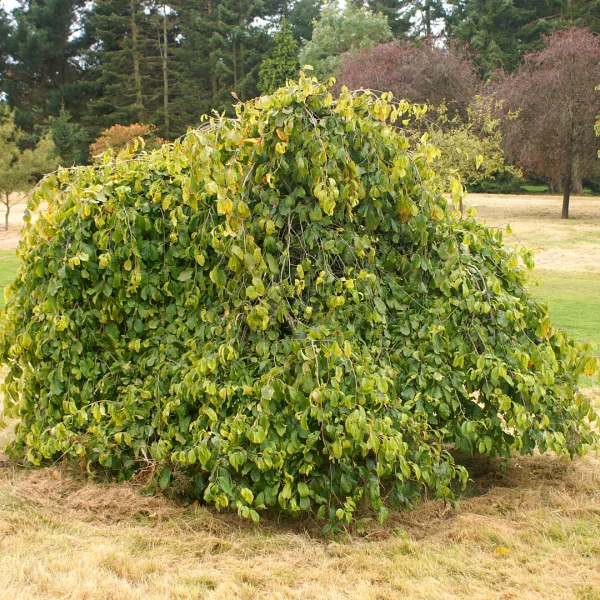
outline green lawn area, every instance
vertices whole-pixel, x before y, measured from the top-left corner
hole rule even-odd
[[[536,270],[534,277],[540,284],[532,287],[531,291],[538,297],[549,301],[552,318],[556,324],[576,337],[590,339],[600,347],[600,273],[569,273],[545,270]]]
[[[17,260],[16,251],[12,250],[0,250],[0,308],[5,306],[3,291],[6,285],[12,282],[15,276],[17,268]]]

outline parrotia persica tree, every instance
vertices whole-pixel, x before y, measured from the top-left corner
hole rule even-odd
[[[304,77],[274,93],[237,106],[235,119],[220,118],[151,153],[107,158],[104,164],[61,172],[44,180],[30,206],[47,201],[49,209],[27,225],[19,251],[21,266],[17,279],[9,288],[0,337],[0,359],[9,367],[4,384],[6,416],[19,419],[9,451],[35,465],[64,456],[103,467],[123,478],[152,466],[163,488],[175,479],[189,494],[257,521],[261,510],[275,506],[293,515],[311,511],[334,522],[349,523],[359,505],[371,506],[384,520],[388,506],[403,507],[428,496],[452,499],[468,475],[447,449],[494,455],[543,451],[581,455],[595,440],[593,410],[577,388],[578,375],[596,365],[582,346],[551,325],[547,309],[524,289],[530,255],[506,250],[499,229],[488,229],[471,218],[461,220],[439,192],[431,167],[433,150],[406,137],[403,123],[421,113],[404,102],[344,90],[336,100],[325,86]]]
[[[600,40],[587,29],[573,28],[548,36],[546,49],[528,55],[515,73],[504,78],[497,88],[497,95],[504,100],[504,107],[508,114],[518,112],[518,117],[507,119],[505,125],[506,150],[526,172],[543,176],[563,189],[562,218],[568,218],[571,187],[574,180],[596,175],[600,170],[598,158],[599,143],[594,133],[595,116],[600,112],[600,96],[594,88],[600,77]]]
[[[102,132],[102,133],[95,142],[90,145],[90,155],[94,161],[100,160],[103,153],[107,151],[119,152],[125,149],[130,149],[135,145],[139,146],[139,140],[143,140],[143,145],[148,149],[153,149],[162,145],[166,141],[156,135],[156,126],[148,124],[136,123],[128,126],[116,125]]]

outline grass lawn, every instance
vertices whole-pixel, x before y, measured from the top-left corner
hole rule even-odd
[[[5,286],[12,282],[15,276],[17,268],[17,258],[15,250],[0,250],[0,308],[5,306],[3,290]]]
[[[532,287],[532,292],[537,296],[548,301],[554,322],[576,337],[593,340],[600,349],[600,273],[581,274],[577,273],[568,273],[546,270],[536,270],[534,278],[541,284]]]
[[[26,470],[4,460],[0,452],[0,597],[12,600],[238,600],[458,600],[600,600],[600,457],[594,454],[572,461],[550,455],[514,458],[508,465],[478,461],[468,467],[472,477],[459,507],[453,510],[441,501],[427,500],[412,511],[392,512],[384,526],[368,521],[363,532],[332,539],[321,536],[321,524],[309,519],[294,521],[273,514],[262,517],[258,525],[240,521],[235,515],[140,494],[143,482],[116,484],[88,481],[60,464],[44,469]],[[600,200],[574,201],[574,220],[560,222],[560,201],[549,197],[495,197],[483,195],[469,199],[478,206],[479,217],[492,225],[511,224],[515,233],[507,243],[521,241],[538,250],[532,293],[549,301],[554,322],[576,336],[600,341]],[[0,251],[0,287],[11,281],[17,265],[14,251]],[[600,391],[597,386],[585,392],[600,410]],[[9,439],[10,430],[0,430],[0,446]]]

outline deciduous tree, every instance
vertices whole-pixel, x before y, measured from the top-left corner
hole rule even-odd
[[[46,201],[50,208],[26,226],[18,276],[5,293],[7,302],[0,325],[0,364],[6,365],[4,413],[19,420],[8,453],[35,465],[66,458],[125,479],[151,467],[158,488],[174,482],[185,494],[256,521],[271,506],[295,516],[308,512],[329,520],[328,527],[350,524],[357,514],[375,513],[383,522],[390,506],[399,509],[428,497],[452,500],[469,476],[450,449],[493,456],[551,451],[572,456],[583,454],[598,440],[595,411],[577,388],[580,374],[594,375],[597,363],[588,346],[552,326],[547,307],[528,293],[526,271],[532,265],[529,253],[505,246],[501,230],[488,228],[471,217],[460,220],[441,194],[431,167],[432,149],[426,142],[409,139],[403,124],[420,110],[389,102],[389,96],[344,91],[335,100],[327,87],[305,78],[237,107],[237,119],[217,118],[161,151],[57,173],[43,181],[30,206]]]
[[[578,179],[600,173],[600,166],[597,156],[599,144],[594,134],[595,117],[600,111],[600,95],[595,90],[596,82],[600,80],[600,40],[587,29],[571,28],[546,37],[546,48],[526,56],[524,62],[513,75],[508,75],[497,85],[496,92],[503,101],[506,114],[518,112],[518,118],[505,120],[506,148],[510,155],[525,172],[544,176],[551,182],[563,188],[562,218],[568,218],[572,182]]]
[[[321,16],[314,29],[312,40],[305,45],[300,54],[300,60],[301,66],[308,64],[313,66],[315,75],[323,80],[337,74],[341,55],[349,50],[372,46],[390,40],[393,35],[384,15],[371,12],[363,8],[357,8],[351,5],[342,10],[336,3],[332,2],[324,7]]]
[[[137,123],[128,126],[116,125],[104,131],[98,139],[90,145],[90,152],[92,159],[97,160],[101,154],[109,150],[117,152],[129,147],[138,139],[142,139],[146,148],[149,149],[155,148],[163,144],[166,141],[156,135],[156,128],[154,125]]]
[[[475,94],[478,83],[471,61],[452,49],[442,48],[427,45],[421,46],[406,42],[395,41],[343,55],[339,71],[338,83],[351,89],[366,88],[382,91],[393,91],[395,98],[404,98],[416,103],[426,103],[438,105],[445,100],[452,110],[456,107],[464,111]]]
[[[54,146],[50,133],[40,139],[34,147],[23,150],[19,144],[24,134],[15,124],[14,111],[10,111],[6,105],[0,103],[0,200],[4,206],[5,212],[5,229],[8,229],[10,209],[21,200],[12,194],[16,192],[21,192],[29,190],[37,180],[50,171],[56,168],[58,162],[54,152]]]

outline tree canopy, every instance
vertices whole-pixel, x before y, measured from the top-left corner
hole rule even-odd
[[[302,65],[310,64],[314,69],[315,75],[324,80],[336,75],[341,55],[350,50],[371,46],[391,40],[392,33],[386,19],[383,15],[349,5],[341,12],[333,1],[326,5],[322,11],[321,16],[314,29],[312,40],[305,45],[300,54],[300,61]]]
[[[439,105],[445,100],[452,109],[458,108],[464,113],[476,93],[478,81],[471,61],[452,49],[444,49],[428,45],[419,46],[412,43],[394,41],[387,44],[383,44],[344,54],[341,61],[338,79],[339,83],[353,89],[364,87],[383,92],[391,91],[397,98],[405,98],[414,103]]]
[[[284,86],[287,80],[296,78],[300,67],[298,57],[300,47],[298,43],[294,38],[293,33],[286,21],[284,21],[280,31],[274,35],[273,46],[270,56],[262,62],[259,72],[259,77],[258,88],[263,93],[272,93],[279,87]]]

